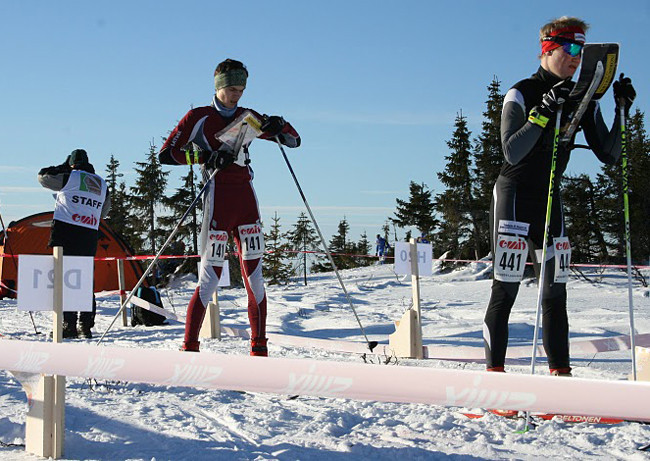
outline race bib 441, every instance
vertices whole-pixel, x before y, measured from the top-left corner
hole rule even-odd
[[[524,238],[517,236],[508,236],[499,234],[497,240],[494,258],[494,279],[505,282],[520,282],[523,276],[528,250],[528,244]]]

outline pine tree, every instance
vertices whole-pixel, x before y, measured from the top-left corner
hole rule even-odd
[[[174,194],[168,197],[163,197],[162,203],[171,214],[161,216],[158,221],[167,234],[174,229],[181,218],[187,211],[195,199],[197,193],[196,188],[197,180],[192,165],[189,165],[188,174],[182,177],[182,186],[177,188]],[[174,240],[164,252],[169,255],[198,254],[198,234],[200,230],[197,217],[197,209],[200,205],[200,200],[179,228]],[[171,261],[167,264],[163,264],[167,273],[175,268],[181,263],[184,267],[180,269],[184,273],[197,271],[195,261],[187,258],[184,262],[181,260]]]
[[[629,200],[631,236],[631,244],[633,259],[637,264],[647,264],[650,257],[650,228],[648,224],[650,220],[650,142],[644,126],[644,113],[637,109],[629,119],[627,125],[628,129],[627,144],[629,179]]]
[[[411,180],[409,187],[409,197],[408,201],[396,199],[397,205],[394,218],[389,218],[391,222],[401,228],[413,226],[422,234],[429,236],[433,234],[438,222],[434,216],[434,206],[432,198],[432,191],[427,188],[426,183],[418,184]]]
[[[351,243],[348,238],[350,226],[345,216],[338,224],[338,233],[332,237],[329,248],[333,255],[334,262],[339,269],[345,269],[353,267],[353,261],[351,257],[347,255],[352,253]]]
[[[118,183],[118,178],[125,176],[121,173],[118,173],[118,170],[120,163],[114,156],[112,153],[105,171],[107,172],[106,181],[108,190],[112,194],[116,192]]]
[[[500,82],[496,76],[488,87],[488,98],[486,102],[486,109],[483,113],[482,132],[475,141],[474,152],[474,167],[473,171],[474,179],[473,193],[475,197],[473,214],[476,225],[477,249],[478,256],[480,257],[491,248],[489,228],[489,213],[494,185],[498,177],[503,161],[500,132],[501,117],[504,95],[500,93]]]
[[[156,207],[162,204],[169,172],[163,171],[156,152],[156,146],[152,143],[145,162],[136,162],[135,171],[137,175],[135,186],[131,187],[133,211],[139,221],[137,229],[142,235],[145,243],[145,250],[155,254],[158,247],[165,235],[163,230],[157,226]]]
[[[572,249],[572,261],[578,263],[594,263],[607,260],[607,246],[605,238],[600,226],[601,215],[596,205],[596,190],[588,175],[582,174],[578,176],[564,176],[562,184],[562,192],[565,220],[567,233],[570,237]]]
[[[263,268],[264,278],[270,285],[275,284],[286,284],[289,280],[292,273],[291,266],[287,261],[287,251],[289,247],[286,241],[286,234],[281,231],[280,219],[276,213],[272,219],[272,223],[269,234],[265,234],[265,254]]]
[[[106,179],[107,185],[111,200],[111,207],[107,219],[112,230],[122,237],[134,250],[141,250],[142,242],[136,230],[135,224],[137,220],[131,212],[130,196],[123,181],[118,182],[119,178],[123,177],[123,174],[118,172],[120,163],[112,154],[106,169],[107,175]]]
[[[353,266],[353,262],[351,257],[346,255],[350,254],[351,246],[348,238],[349,230],[349,224],[345,217],[338,223],[338,233],[332,236],[328,248],[332,255],[332,259],[336,265],[338,269],[346,269]],[[329,260],[326,256],[321,256],[311,265],[311,272],[324,272],[333,270],[333,269]]]
[[[363,267],[368,266],[374,263],[373,259],[366,256],[371,254],[372,245],[368,238],[366,231],[361,234],[359,241],[354,245],[353,254],[357,255],[354,259],[355,267]]]
[[[441,219],[440,231],[436,234],[436,243],[441,246],[442,251],[450,251],[453,256],[463,259],[475,257],[484,250],[477,246],[481,244],[478,236],[476,220],[472,213],[475,208],[472,190],[472,179],[470,174],[471,158],[471,146],[470,139],[471,133],[468,129],[466,117],[459,113],[455,120],[455,130],[451,140],[446,143],[452,152],[446,157],[447,163],[443,172],[436,174],[446,190],[436,196],[435,208]]]
[[[650,254],[650,236],[647,223],[650,218],[650,185],[648,181],[650,174],[650,143],[644,125],[644,113],[637,109],[635,113],[628,118],[627,127],[628,188],[631,232],[631,244],[633,261],[638,261],[645,264]],[[625,263],[626,252],[625,245],[623,190],[621,163],[620,161],[615,165],[603,165],[596,181],[597,191],[596,203],[601,211],[601,226],[608,239],[609,253],[614,257],[616,262]]]
[[[196,197],[197,192],[196,187],[197,179],[191,164],[188,169],[187,175],[181,177],[181,187],[177,188],[171,196],[162,198],[162,204],[170,213],[159,218],[160,224],[166,228],[171,230],[177,225],[179,220],[186,212]],[[177,238],[183,241],[189,247],[193,255],[198,253],[198,232],[200,231],[197,214],[201,206],[201,201],[193,209],[178,231]]]
[[[298,221],[294,224],[292,230],[290,230],[287,236],[288,241],[292,249],[297,251],[295,259],[298,263],[296,273],[303,275],[304,285],[307,285],[307,269],[308,251],[314,251],[318,250],[318,238],[315,230],[311,222],[305,213],[302,211],[298,217]]]

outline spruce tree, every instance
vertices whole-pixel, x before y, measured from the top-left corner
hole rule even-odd
[[[472,179],[470,174],[471,160],[471,144],[470,139],[471,133],[468,128],[466,118],[460,112],[455,119],[455,129],[451,140],[446,143],[451,151],[445,158],[447,162],[444,171],[436,174],[446,190],[436,196],[435,208],[440,218],[441,224],[436,236],[436,243],[440,246],[442,251],[450,251],[455,258],[466,259],[477,256],[483,252],[483,248],[479,247],[481,241],[478,237],[476,217],[471,214],[475,208],[472,190]]]
[[[352,253],[352,245],[349,239],[349,233],[350,225],[345,217],[338,223],[338,233],[332,237],[329,248],[333,256],[334,262],[339,269],[345,269],[353,267],[353,258],[347,255]]]
[[[355,267],[363,267],[371,265],[374,262],[372,258],[368,257],[371,253],[372,249],[372,245],[368,238],[366,230],[361,235],[359,240],[354,246],[353,251],[355,255],[358,255],[354,259]]]
[[[475,141],[474,150],[474,167],[473,172],[474,182],[473,193],[475,199],[473,213],[476,226],[477,250],[479,258],[491,248],[489,229],[489,211],[491,203],[493,187],[498,177],[503,161],[500,131],[501,117],[504,95],[500,93],[500,82],[496,76],[488,87],[488,98],[486,102],[486,109],[483,113],[482,132]]]
[[[165,237],[164,232],[158,225],[156,208],[161,205],[164,197],[169,172],[163,171],[156,152],[156,147],[152,142],[145,162],[136,162],[135,171],[137,175],[135,186],[131,187],[133,212],[139,220],[137,229],[141,234],[145,243],[145,250],[155,254],[159,245]]]
[[[627,125],[628,190],[630,216],[632,257],[634,262],[647,263],[650,252],[650,237],[647,223],[650,218],[650,185],[648,181],[650,174],[650,143],[644,125],[644,113],[638,109],[628,118]],[[608,239],[609,253],[615,257],[616,262],[625,263],[626,256],[625,243],[623,188],[621,165],[620,159],[616,165],[603,165],[600,172],[597,176],[597,205],[601,211],[601,226]]]
[[[195,199],[197,193],[196,188],[197,180],[192,165],[189,165],[188,173],[181,178],[182,184],[170,197],[163,197],[162,202],[169,214],[158,219],[159,223],[166,233],[170,233],[176,226],[181,218],[187,211]],[[200,228],[197,217],[197,208],[201,205],[200,200],[179,228],[174,240],[165,251],[166,255],[198,254],[198,235]],[[180,264],[184,266],[181,270],[185,273],[197,271],[195,261],[187,259],[183,260],[172,261],[168,264],[163,264],[168,272]]]
[[[107,186],[111,200],[111,207],[107,220],[112,230],[122,237],[135,251],[140,251],[142,246],[142,242],[136,229],[137,218],[131,212],[131,200],[130,195],[127,190],[124,181],[117,181],[124,175],[118,172],[120,163],[112,154],[106,168],[107,176],[106,175]]]
[[[170,197],[163,197],[162,204],[169,213],[165,216],[161,216],[159,219],[160,224],[171,231],[178,223],[180,219],[186,212],[196,197],[197,191],[196,189],[197,179],[191,164],[188,169],[187,175],[181,177],[182,184]],[[200,224],[198,221],[198,209],[202,208],[200,200],[181,226],[177,234],[177,240],[182,240],[192,254],[198,254],[198,233],[200,230]]]
[[[637,108],[635,112],[629,119],[627,125],[628,129],[627,144],[629,179],[629,200],[631,236],[631,244],[633,259],[636,264],[647,264],[650,257],[650,228],[648,224],[650,217],[650,142],[644,126],[644,113]]]
[[[269,233],[265,235],[265,254],[263,268],[264,278],[270,285],[275,284],[286,284],[289,280],[292,274],[291,265],[287,261],[287,251],[289,247],[286,241],[286,234],[281,231],[280,219],[276,212],[272,220],[271,228]]]
[[[333,261],[338,269],[345,269],[353,267],[353,262],[351,257],[346,255],[350,253],[351,247],[348,236],[349,232],[349,224],[345,217],[339,222],[337,229],[338,233],[332,236],[328,248],[331,253]],[[321,254],[311,266],[311,272],[324,272],[333,270],[329,258]]]
[[[409,200],[396,199],[397,205],[394,218],[389,218],[391,222],[401,228],[413,226],[418,229],[419,233],[430,237],[434,232],[438,222],[434,216],[434,205],[432,197],[432,191],[428,189],[425,183],[418,184],[412,180],[409,185]],[[386,238],[387,232],[384,228]]]
[[[307,271],[308,251],[317,251],[319,248],[317,234],[311,222],[305,213],[302,211],[298,217],[298,221],[294,224],[292,229],[288,233],[287,238],[292,250],[296,251],[295,259],[297,263],[296,274],[302,274],[305,286],[307,284]]]
[[[562,193],[567,234],[570,238],[572,249],[572,261],[578,263],[595,263],[607,260],[607,244],[600,225],[601,216],[596,204],[596,190],[588,175],[582,174],[578,176],[564,176],[562,184]]]

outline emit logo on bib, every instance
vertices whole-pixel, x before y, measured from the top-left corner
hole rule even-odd
[[[567,283],[570,271],[571,255],[571,246],[568,237],[553,238],[553,244],[555,264],[555,270],[554,283]]]

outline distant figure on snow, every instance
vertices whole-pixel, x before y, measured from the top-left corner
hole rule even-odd
[[[386,256],[390,247],[386,239],[379,234],[377,234],[376,239],[376,255],[379,259],[379,264],[384,264]]]

